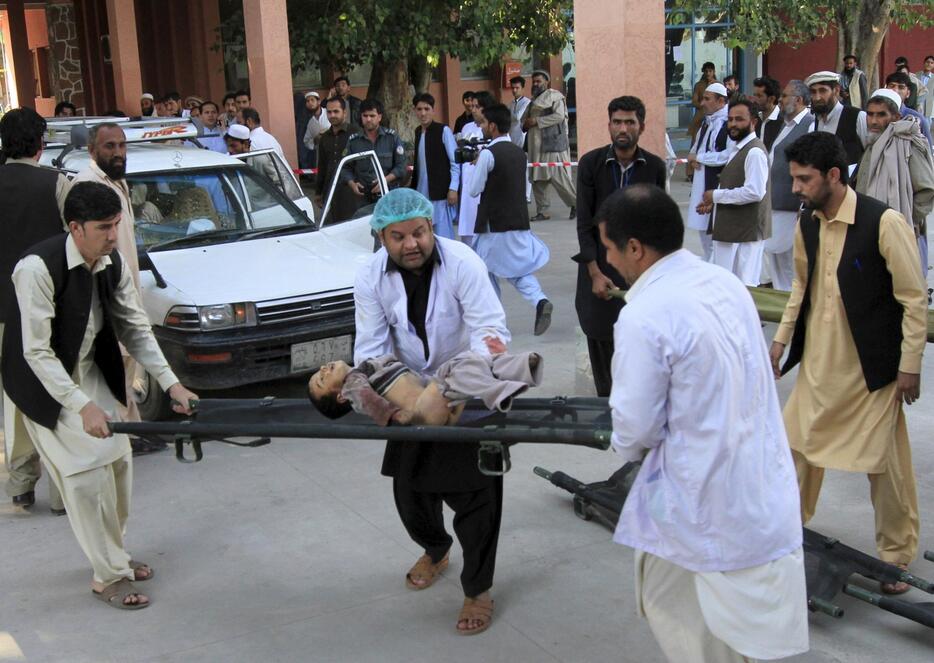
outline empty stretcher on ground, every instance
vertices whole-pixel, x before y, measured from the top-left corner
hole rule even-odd
[[[844,610],[833,602],[841,593],[934,629],[934,602],[913,602],[876,592],[857,582],[859,577],[882,583],[904,582],[929,594],[934,594],[934,583],[847,546],[838,540],[804,527],[803,543],[809,610],[840,618],[844,616]],[[639,463],[627,463],[607,480],[586,484],[560,471],[552,472],[536,466],[534,472],[559,487],[573,494],[574,514],[585,520],[596,520],[611,530],[615,530],[619,516],[639,469]],[[924,552],[924,558],[934,562],[934,552]]]
[[[188,419],[159,422],[111,422],[111,431],[146,438],[167,438],[175,444],[177,458],[183,462],[197,462],[203,458],[202,441],[218,441],[239,446],[255,447],[268,444],[273,437],[316,439],[360,439],[427,442],[478,445],[478,467],[484,474],[501,475],[511,468],[509,447],[517,443],[566,444],[605,450],[609,448],[611,431],[609,406],[605,398],[556,397],[551,399],[516,398],[509,412],[491,412],[479,401],[469,401],[456,426],[379,426],[367,417],[352,413],[338,420],[325,419],[306,399],[207,399],[194,402],[194,414]],[[185,444],[192,445],[194,459],[185,456]],[[254,438],[247,441],[235,441],[234,437]]]

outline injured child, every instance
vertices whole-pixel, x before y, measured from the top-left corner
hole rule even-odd
[[[343,361],[331,362],[323,366],[309,378],[308,391],[310,400],[321,413],[330,418],[337,418],[353,410],[370,417],[380,425],[451,425],[459,419],[467,400],[479,397],[490,410],[508,411],[513,398],[540,383],[542,371],[541,356],[535,353],[481,355],[473,352],[464,352],[441,365],[433,378],[426,380],[391,355],[366,360],[353,368]]]

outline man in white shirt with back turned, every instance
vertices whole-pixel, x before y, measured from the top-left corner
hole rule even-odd
[[[640,183],[613,193],[601,208],[600,231],[609,261],[632,286],[614,329],[617,350],[612,361],[613,448],[627,461],[643,461],[622,512],[614,540],[636,549],[636,599],[667,659],[673,662],[723,662],[783,658],[808,650],[807,605],[797,484],[771,368],[756,309],[745,287],[736,277],[682,249],[684,227],[677,204],[661,189]]]

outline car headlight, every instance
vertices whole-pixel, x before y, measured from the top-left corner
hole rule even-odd
[[[254,326],[258,323],[255,305],[250,302],[239,303],[197,307],[189,306],[175,306],[167,314],[164,323],[165,327],[187,331],[211,331],[239,327]]]
[[[257,322],[256,310],[254,303],[245,302],[239,303],[198,307],[200,328],[205,331],[247,326],[255,326]]]

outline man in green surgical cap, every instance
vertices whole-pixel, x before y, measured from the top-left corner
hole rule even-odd
[[[433,235],[431,218],[433,207],[429,200],[413,189],[401,188],[389,192],[378,201],[371,222],[383,245],[357,273],[354,289],[356,316],[355,365],[369,358],[392,354],[418,374],[429,377],[444,363],[467,350],[486,355],[504,352],[510,339],[503,309],[488,277],[486,265],[466,244]],[[393,491],[398,513],[410,537],[425,551],[405,576],[406,587],[421,591],[432,585],[448,565],[448,551],[454,541],[443,525],[442,502],[454,511],[454,529],[465,556],[460,580],[466,597],[455,627],[458,634],[471,635],[487,629],[492,621],[493,602],[490,596],[501,517],[502,478],[483,475],[477,468],[477,444],[387,442],[381,473],[393,478]]]

